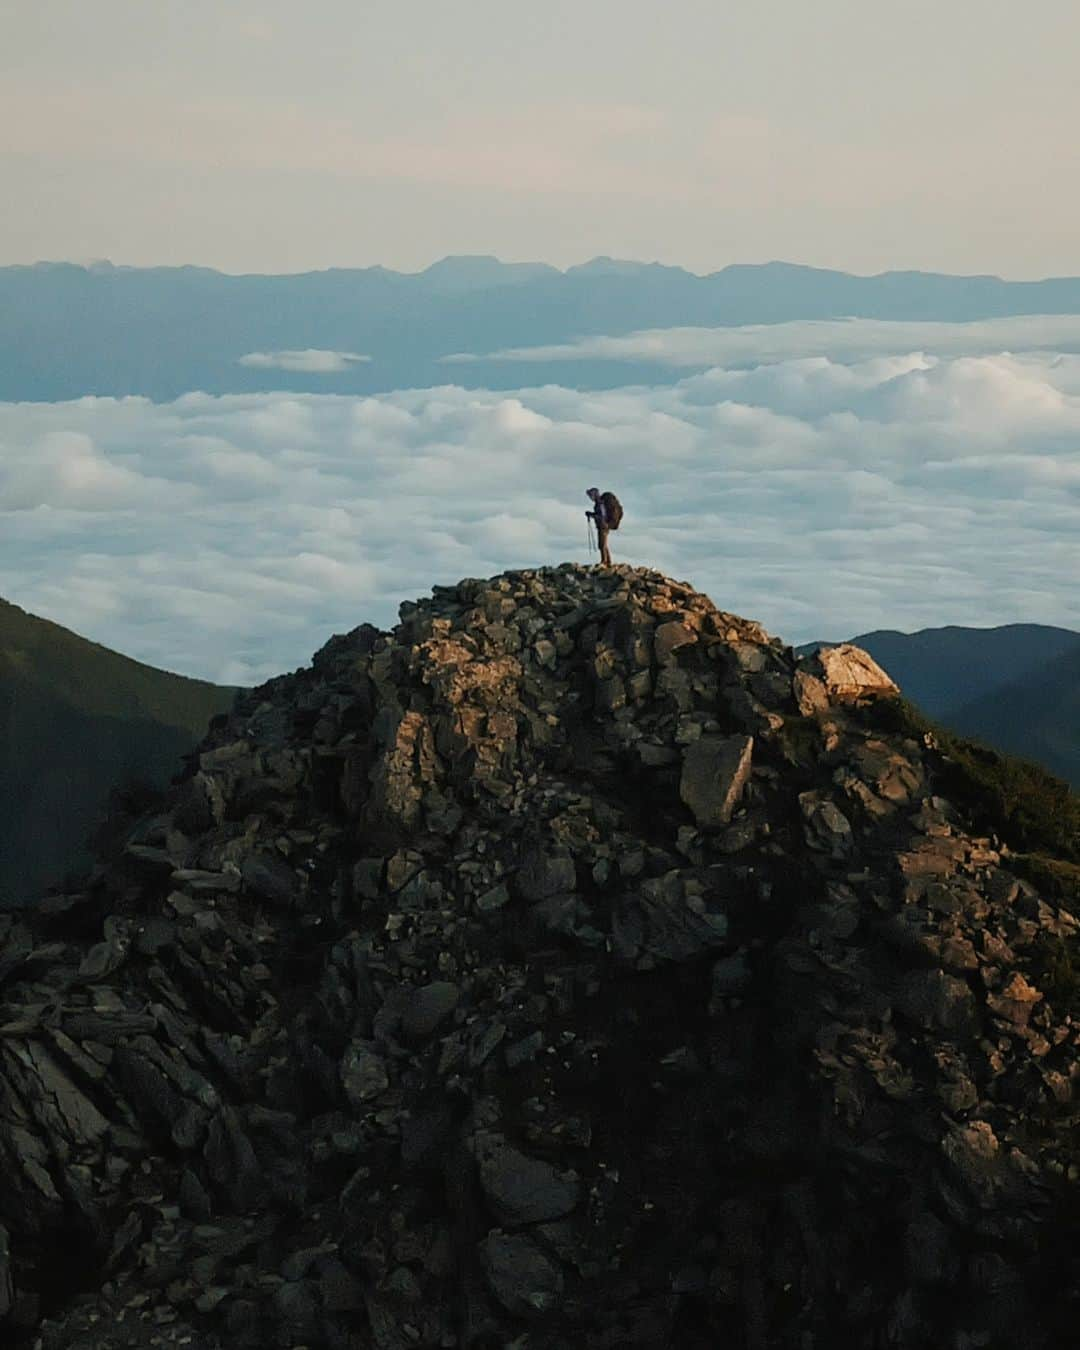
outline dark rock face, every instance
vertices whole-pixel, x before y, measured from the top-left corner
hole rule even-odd
[[[1027,882],[935,792],[935,750],[881,731],[867,701],[891,690],[850,651],[842,671],[815,671],[759,629],[656,573],[568,567],[464,582],[404,610],[394,634],[364,628],[330,641],[308,670],[254,690],[194,757],[184,780],[82,892],[0,924],[0,1322],[9,1342],[51,1350],[120,1347],[527,1347],[536,1350],[637,1346],[800,1350],[1064,1346],[1077,1325],[1075,1096],[1078,1029],[1041,984],[1045,944],[1072,941],[1077,921]]]
[[[693,813],[700,829],[712,829],[728,823],[750,776],[753,744],[753,737],[739,736],[727,737],[704,736],[687,746],[684,754],[680,788],[681,798]]]

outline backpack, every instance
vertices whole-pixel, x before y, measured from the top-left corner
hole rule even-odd
[[[600,501],[603,505],[607,521],[610,529],[617,530],[623,517],[623,509],[616,495],[608,490],[600,495]]]

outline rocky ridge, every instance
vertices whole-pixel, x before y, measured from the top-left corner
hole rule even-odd
[[[158,811],[138,821],[82,891],[0,924],[0,1326],[28,1347],[333,1347],[747,1347],[1057,1347],[1077,1320],[1076,1024],[1043,988],[1048,953],[1075,939],[1076,919],[1019,875],[995,839],[975,836],[937,788],[939,753],[880,715],[897,690],[866,654],[848,646],[806,658],[682,584],[648,571],[564,566],[439,587],[387,634],[366,626],[328,642],[307,670],[269,682],[218,722]]]

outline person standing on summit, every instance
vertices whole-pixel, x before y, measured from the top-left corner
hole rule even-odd
[[[591,518],[595,525],[601,566],[611,566],[612,562],[608,546],[608,538],[610,530],[619,528],[623,514],[622,507],[614,493],[605,490],[602,494],[598,488],[593,487],[587,490],[586,495],[593,501],[594,511],[586,511],[586,517]]]

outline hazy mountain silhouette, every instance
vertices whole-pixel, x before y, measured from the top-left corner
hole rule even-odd
[[[463,294],[505,285],[517,285],[559,275],[558,269],[543,263],[527,263],[505,264],[492,255],[450,255],[434,263],[418,275],[431,291],[446,294]]]
[[[986,629],[947,626],[907,634],[890,630],[870,632],[850,639],[872,655],[896,680],[907,698],[944,725],[1002,750],[1036,761],[1080,788],[1080,632],[1043,625],[1015,624]]]
[[[180,757],[196,744],[214,715],[230,708],[235,691],[154,669],[119,655],[0,599],[0,908],[22,904],[87,859],[87,838],[105,810],[111,788],[133,780],[165,785],[180,766]]]
[[[593,334],[620,335],[647,327],[732,325],[844,317],[961,321],[1027,314],[1080,313],[1080,277],[1013,283],[996,277],[900,272],[867,277],[784,263],[735,265],[703,277],[676,267],[600,258],[562,271],[541,263],[504,264],[492,257],[450,257],[412,275],[378,267],[280,275],[229,275],[198,267],[141,268],[51,263],[0,268],[0,399],[58,400],[89,394],[139,394],[165,400],[197,388],[213,393],[282,389],[357,393],[456,382],[502,389],[521,384],[523,368],[487,360],[447,368],[438,358],[457,352],[490,352],[503,347],[555,343]],[[587,360],[529,363],[528,382],[559,381],[596,389],[639,380],[669,381],[671,370],[651,364]],[[374,359],[331,376],[239,366],[246,353],[308,348],[362,353]]]

